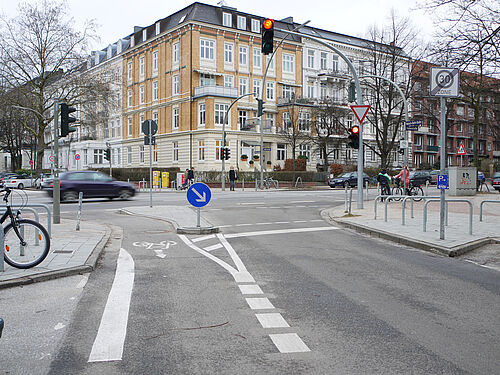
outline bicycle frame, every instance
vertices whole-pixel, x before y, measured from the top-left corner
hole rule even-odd
[[[6,193],[3,199],[6,203],[6,210],[2,216],[0,218],[0,224],[3,224],[7,218],[10,218],[15,233],[20,241],[21,246],[26,246],[27,243],[24,240],[19,231],[17,223],[17,217],[20,213],[20,211],[17,211],[17,215],[14,215],[14,214],[11,208],[8,204],[8,198],[10,194],[10,189],[6,191],[5,189]]]

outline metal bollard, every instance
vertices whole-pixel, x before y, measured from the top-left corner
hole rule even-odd
[[[345,212],[348,212],[348,196],[347,192],[348,190],[347,186],[345,186]]]
[[[244,191],[245,178],[244,180],[243,178],[242,183],[242,191]]]
[[[349,215],[351,214],[352,198],[352,189],[353,191],[352,187],[350,190],[349,199],[349,204],[348,211]]]
[[[77,216],[77,220],[76,231],[79,231],[80,229],[80,224],[82,207],[83,197],[83,192],[79,192],[79,202]]]

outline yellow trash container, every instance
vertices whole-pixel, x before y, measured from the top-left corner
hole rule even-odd
[[[169,186],[169,172],[162,172],[161,175],[161,182],[162,188],[168,188]]]
[[[153,171],[153,187],[160,187],[160,171]]]

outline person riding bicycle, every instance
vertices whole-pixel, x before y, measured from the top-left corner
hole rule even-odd
[[[394,176],[395,179],[401,179],[403,182],[403,186],[407,195],[409,195],[409,181],[410,183],[409,175],[410,173],[407,167],[405,166],[404,166],[398,175]]]
[[[391,195],[390,182],[391,184],[391,178],[387,173],[385,169],[382,169],[377,176],[377,182],[380,183],[381,189],[383,195]]]

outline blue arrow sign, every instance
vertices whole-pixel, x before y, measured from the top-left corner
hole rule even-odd
[[[187,199],[192,206],[196,207],[202,207],[208,204],[211,198],[211,190],[206,184],[202,183],[196,183],[191,185],[187,191]]]

